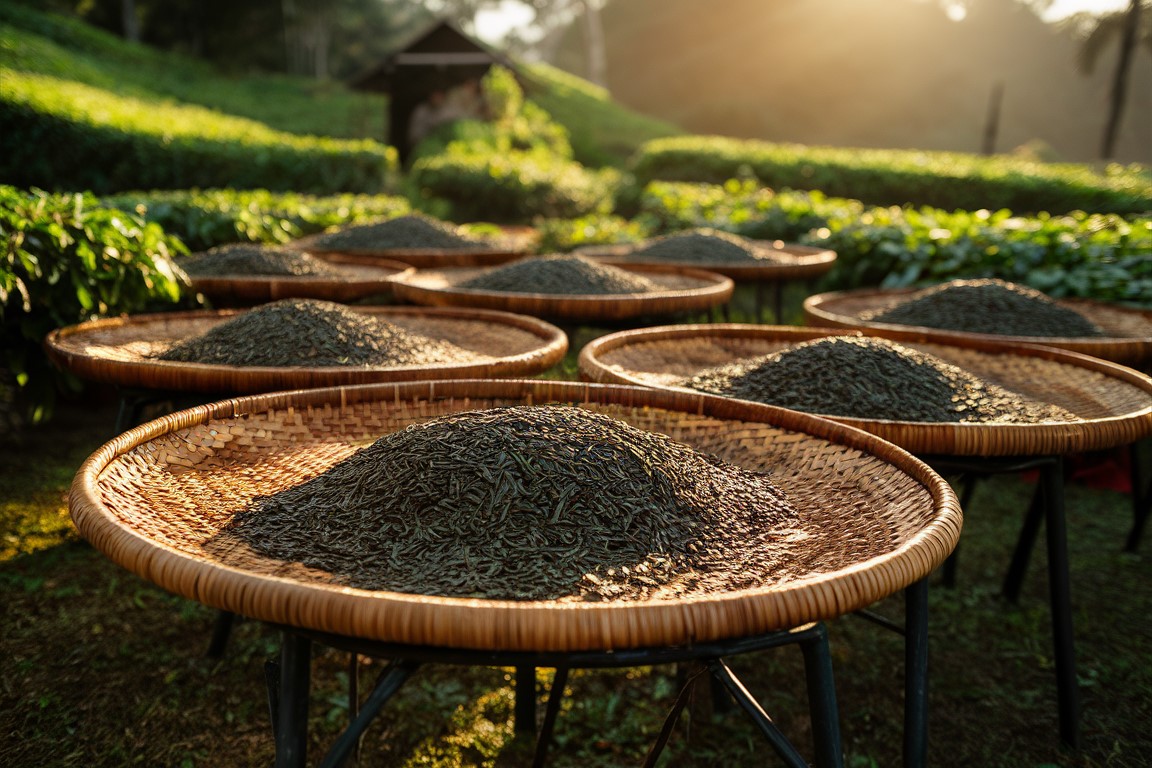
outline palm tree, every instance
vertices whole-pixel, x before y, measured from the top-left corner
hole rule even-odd
[[[1113,39],[1119,38],[1119,51],[1109,96],[1109,109],[1101,146],[1101,158],[1106,161],[1112,158],[1116,139],[1127,96],[1127,84],[1133,58],[1138,46],[1152,51],[1152,3],[1147,0],[1130,0],[1128,8],[1095,17],[1079,14],[1069,18],[1066,25],[1086,29],[1079,52],[1078,63],[1082,72],[1091,75],[1100,56],[1109,46]]]

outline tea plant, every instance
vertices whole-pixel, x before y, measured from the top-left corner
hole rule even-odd
[[[82,194],[57,195],[37,190],[27,192],[0,185],[0,309],[2,313],[0,366],[11,376],[23,396],[17,400],[37,420],[49,414],[60,378],[49,366],[40,349],[45,335],[54,329],[93,318],[175,305],[182,300],[188,280],[172,259],[187,250],[179,240],[166,234],[159,226],[119,210],[100,207],[93,196]]]

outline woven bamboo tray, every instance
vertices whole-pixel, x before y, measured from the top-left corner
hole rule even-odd
[[[1152,311],[1129,308],[1083,299],[1059,299],[1057,304],[1078,312],[1104,330],[1107,336],[1088,338],[1027,337],[972,333],[884,323],[861,319],[862,314],[887,309],[922,289],[904,288],[900,289],[866,289],[818,294],[807,298],[803,305],[806,322],[813,326],[862,330],[881,329],[888,333],[912,332],[904,338],[918,338],[946,343],[961,343],[967,340],[980,340],[999,343],[1014,347],[1023,344],[1042,344],[1085,354],[1138,368],[1152,364]]]
[[[485,356],[470,362],[384,367],[248,367],[163,361],[150,358],[177,340],[198,335],[243,310],[205,311],[143,315],[98,320],[55,330],[45,340],[46,351],[55,364],[81,378],[128,387],[138,387],[175,391],[250,393],[286,389],[436,378],[522,377],[541,373],[562,360],[568,348],[567,336],[558,328],[538,319],[509,313],[482,310],[405,307],[353,307],[357,311],[378,317],[407,330],[451,342]]]
[[[113,561],[164,588],[207,605],[276,624],[380,641],[493,650],[566,651],[678,645],[755,634],[831,617],[865,606],[927,576],[954,549],[961,527],[961,511],[949,485],[916,458],[870,434],[809,415],[737,401],[637,388],[535,380],[457,380],[347,387],[271,394],[225,401],[172,414],[130,430],[97,450],[79,470],[70,493],[70,511],[80,533]],[[273,493],[313,477],[380,436],[444,414],[499,406],[569,402],[619,418],[637,427],[661,433],[749,469],[766,471],[802,513],[806,530],[793,573],[754,588],[700,597],[637,601],[509,601],[438,597],[356,589],[332,584],[325,573],[257,554],[220,533],[234,513],[257,495]]]
[[[315,243],[319,235],[302,238],[293,243],[293,247],[303,250],[314,256],[330,261],[341,260],[345,263],[356,263],[371,265],[384,261],[400,262],[421,269],[436,269],[446,267],[477,267],[499,265],[529,254],[539,234],[534,229],[522,227],[503,228],[503,235],[481,245],[461,248],[345,248],[338,250],[330,250]]]
[[[227,275],[207,277],[190,277],[193,289],[203,294],[215,302],[232,305],[254,305],[287,298],[307,298],[343,302],[350,302],[370,296],[391,294],[394,280],[414,271],[410,264],[380,259],[368,264],[340,257],[325,259],[339,265],[348,275],[337,280],[330,277],[297,276]]]
[[[700,311],[723,304],[731,297],[734,287],[731,279],[712,272],[690,268],[648,265],[634,265],[620,268],[640,274],[660,284],[663,290],[648,293],[585,295],[522,293],[456,288],[457,284],[486,271],[482,269],[459,268],[438,270],[420,270],[397,279],[393,289],[397,297],[416,304],[439,306],[460,306],[496,309],[536,316],[570,320],[603,321]]]
[[[752,241],[758,250],[770,257],[773,261],[760,264],[737,263],[725,264],[705,261],[675,263],[710,271],[732,278],[735,282],[771,282],[810,279],[822,276],[834,266],[837,254],[831,250],[785,243],[778,241]],[[598,246],[587,246],[576,250],[579,254],[607,263],[617,265],[640,264],[673,264],[667,260],[647,259],[637,252],[645,243]]]
[[[937,423],[830,417],[882,437],[917,455],[978,456],[1017,456],[1058,455],[1125,445],[1152,433],[1152,378],[1120,365],[1071,352],[1036,345],[1014,349],[973,339],[949,345],[900,339],[901,344],[929,353],[1029,398],[1062,406],[1084,420],[1030,424],[1002,423]],[[853,330],[731,324],[669,326],[614,333],[594,340],[580,350],[579,371],[586,380],[640,385],[679,391],[678,383],[704,369],[742,359],[768,354],[812,339],[836,335],[861,335]],[[883,331],[867,334],[888,337]]]

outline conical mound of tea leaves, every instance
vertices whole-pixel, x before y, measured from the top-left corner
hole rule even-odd
[[[457,284],[459,288],[520,293],[586,295],[648,293],[661,289],[658,285],[644,276],[609,265],[599,263],[582,256],[564,255],[525,258],[487,271]]]
[[[234,518],[228,529],[262,554],[330,572],[338,582],[361,588],[447,596],[523,600],[623,600],[674,597],[750,587],[787,572],[798,514],[766,474],[745,470],[614,418],[572,406],[511,406],[448,415],[392,433],[313,479],[276,494],[260,498]]]
[[[756,246],[754,242],[737,235],[713,229],[701,228],[687,232],[672,234],[653,240],[646,245],[633,251],[632,256],[654,261],[681,263],[739,264],[773,263],[774,259],[769,252]]]
[[[779,352],[706,370],[684,382],[684,387],[828,416],[922,422],[986,422],[1037,423],[1045,421],[1075,421],[1079,418],[1064,409],[1024,397],[981,379],[962,369],[933,356],[884,339],[864,337],[827,337],[795,345]]]
[[[192,277],[211,277],[231,275],[258,276],[311,276],[338,279],[347,276],[347,271],[302,252],[274,246],[238,243],[215,247],[204,252],[181,259],[178,264]]]
[[[357,312],[341,304],[317,300],[285,299],[252,309],[218,324],[202,335],[178,342],[159,355],[157,359],[181,362],[243,366],[304,367],[351,366],[397,366],[472,361],[482,356],[443,340],[431,338],[403,329],[374,316]]]
[[[318,236],[314,242],[316,247],[335,249],[343,248],[377,250],[410,249],[458,249],[484,247],[483,241],[463,235],[452,225],[419,214],[411,214],[375,223],[352,226]]]
[[[996,279],[950,281],[918,293],[894,307],[869,314],[865,319],[889,323],[977,333],[1034,337],[1056,337],[1065,338],[1103,336],[1102,330],[1079,313],[1057,304],[1044,294],[1028,287]]]

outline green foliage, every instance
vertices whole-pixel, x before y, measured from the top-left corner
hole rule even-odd
[[[132,192],[101,198],[100,203],[105,206],[134,212],[180,238],[191,250],[198,251],[229,242],[283,243],[336,226],[402,215],[411,211],[405,198],[383,195],[339,195],[322,197],[290,193],[276,193],[265,190],[210,189],[203,190]]]
[[[615,176],[607,171],[590,171],[574,162],[551,159],[541,153],[511,152],[505,155],[455,153],[423,158],[414,164],[409,174],[410,198],[415,206],[441,218],[459,221],[479,219],[497,222],[527,222],[537,216],[567,218],[608,210]]]
[[[87,189],[101,194],[125,189],[230,186],[323,193],[347,191],[376,192],[385,187],[388,172],[395,167],[395,151],[374,142],[301,137],[276,131],[253,121],[223,115],[198,107],[120,97],[108,91],[49,76],[7,72],[0,84],[0,133],[5,134],[8,150],[0,158],[0,175],[18,186],[40,186],[58,189]]]
[[[612,101],[607,91],[573,75],[543,63],[527,65],[529,103],[536,103],[557,122],[567,129],[575,159],[585,165],[593,167],[622,166],[643,143],[656,138],[678,135],[682,132],[674,125],[627,110]]]
[[[1146,168],[1110,166],[1101,174],[1084,165],[1046,164],[1006,157],[989,158],[958,153],[816,147],[724,138],[695,136],[653,140],[642,146],[631,167],[640,185],[653,180],[692,181],[719,184],[731,178],[752,177],[771,187],[821,191],[828,195],[855,198],[874,205],[923,205],[970,210],[1005,208],[1023,212],[1087,210],[1091,212],[1128,214],[1152,211],[1152,176]]]
[[[868,207],[855,200],[831,198],[815,192],[773,192],[748,181],[730,180],[723,185],[653,182],[643,190],[640,219],[653,234],[704,225],[762,239],[784,239],[832,249],[838,253],[836,265],[821,287],[826,290],[881,285],[888,287],[935,283],[956,278],[996,277],[1028,285],[1055,297],[1082,297],[1141,306],[1152,305],[1152,218],[1076,212],[1062,216],[1018,216],[1007,210],[948,211],[927,207]]]
[[[650,230],[639,220],[627,219],[611,214],[593,214],[569,219],[545,219],[536,223],[536,227],[540,234],[537,250],[542,253],[567,252],[582,246],[640,242],[650,235]]]
[[[0,256],[0,310],[2,318],[3,355],[0,362],[24,391],[34,418],[46,416],[54,399],[53,375],[39,349],[45,335],[53,329],[98,317],[170,306],[180,301],[188,280],[172,259],[187,250],[180,241],[167,235],[159,226],[122,211],[100,207],[92,196],[83,194],[55,195],[39,191],[25,192],[9,186],[0,186],[0,236],[4,249]]]
[[[484,80],[483,88],[492,119],[488,121],[461,120],[442,127],[417,147],[408,177],[409,196],[415,206],[439,217],[459,221],[473,219],[509,222],[529,221],[535,216],[572,217],[609,210],[618,174],[612,170],[590,171],[573,161],[566,131],[537,106],[524,100],[520,87],[509,71],[494,66]]]
[[[78,20],[32,10],[12,3],[0,4],[0,65],[5,69],[52,76],[142,99],[173,99],[252,119],[288,133],[349,138],[383,137],[386,98],[378,94],[352,92],[340,82],[251,72],[242,78],[224,76],[203,61],[127,41]]]

